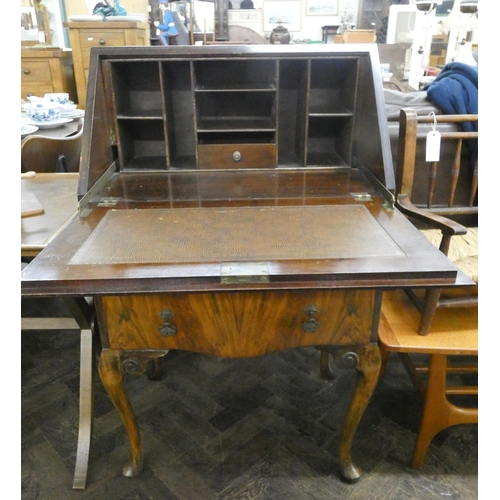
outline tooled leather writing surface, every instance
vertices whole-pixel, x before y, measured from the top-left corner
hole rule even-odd
[[[70,264],[82,265],[115,264],[141,264],[245,261],[301,259],[333,259],[406,256],[405,254],[363,205],[344,205],[340,206],[240,207],[119,210],[109,211],[88,239],[70,260]]]

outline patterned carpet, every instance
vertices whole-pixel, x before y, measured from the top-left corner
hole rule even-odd
[[[140,426],[145,454],[144,470],[137,479],[121,477],[121,468],[128,457],[128,442],[119,418],[97,377],[95,396],[95,419],[87,487],[85,491],[72,491],[77,437],[79,376],[79,336],[77,331],[22,332],[22,407],[22,498],[28,500],[84,499],[129,500],[150,499],[211,500],[260,499],[273,500],[346,499],[457,499],[478,499],[478,425],[458,426],[445,430],[433,440],[421,472],[408,467],[421,414],[421,404],[398,358],[391,356],[383,378],[377,387],[354,440],[353,459],[365,471],[362,479],[354,485],[343,482],[339,477],[337,451],[343,418],[353,388],[354,370],[336,370],[334,381],[323,381],[319,375],[319,352],[313,348],[297,349],[252,359],[230,360],[183,352],[170,352],[163,360],[161,381],[153,381],[144,376],[127,379],[127,388]],[[61,311],[61,304],[23,302],[23,310]]]

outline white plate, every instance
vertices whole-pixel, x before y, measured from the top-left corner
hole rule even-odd
[[[145,20],[145,16],[143,15],[127,15],[125,16],[110,16],[106,17],[106,21],[135,21],[144,22]]]
[[[106,17],[106,21],[135,21],[146,22],[146,16],[139,14],[130,14],[132,15],[120,16],[110,16]],[[80,21],[103,21],[103,17],[100,15],[73,15],[68,17],[69,21],[77,22]]]
[[[21,123],[21,137],[31,134],[37,131],[38,130],[38,126],[30,125]]]
[[[36,122],[30,121],[26,122],[30,125],[32,125],[36,126],[41,129],[47,129],[56,128],[61,126],[72,121],[72,119],[68,118],[60,118],[60,119],[48,122]]]
[[[68,118],[73,119],[80,118],[84,116],[85,112],[84,110],[76,110],[66,113],[62,112],[61,114],[61,118]]]
[[[73,22],[78,21],[102,21],[102,16],[98,15],[73,15],[68,17],[68,20]]]

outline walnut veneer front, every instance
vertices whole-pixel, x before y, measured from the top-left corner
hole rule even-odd
[[[102,298],[102,313],[105,319],[110,349],[138,350],[143,349],[179,349],[225,357],[248,357],[262,355],[279,350],[303,346],[366,343],[370,340],[375,294],[374,290],[342,290],[306,291],[257,291],[218,293],[181,293],[158,295],[107,296]]]

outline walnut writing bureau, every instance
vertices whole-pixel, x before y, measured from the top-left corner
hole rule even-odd
[[[79,214],[22,273],[23,295],[93,296],[102,344],[99,366],[100,377],[123,421],[132,451],[123,473],[128,476],[140,474],[143,457],[139,427],[124,387],[123,372],[143,373],[148,363],[175,348],[225,357],[249,357],[301,346],[315,346],[356,369],[356,384],[340,438],[339,458],[342,477],[353,482],[362,474],[351,460],[351,443],[377,380],[380,364],[377,334],[383,289],[403,287],[455,286],[469,281],[393,207],[394,178],[376,47],[369,45],[324,46],[210,46],[92,49],[79,187]]]

